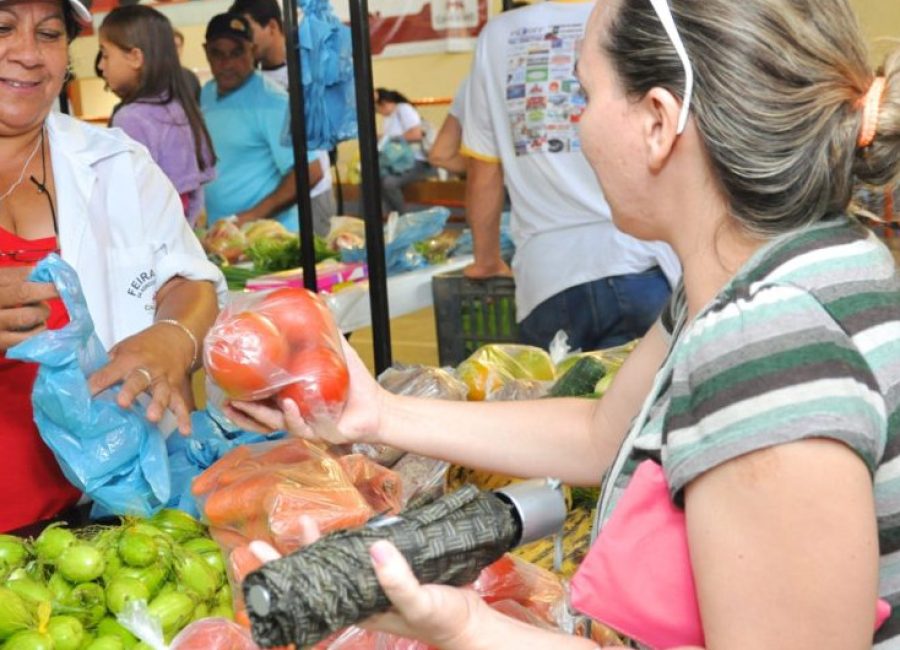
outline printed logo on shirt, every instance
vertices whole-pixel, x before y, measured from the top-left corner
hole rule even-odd
[[[141,272],[134,276],[128,286],[127,294],[138,299],[142,299],[144,295],[147,291],[154,291],[156,284],[155,271],[152,269]]]
[[[508,42],[506,100],[516,156],[541,153],[581,152],[578,134],[578,123],[585,104],[575,72],[576,55],[582,39],[583,25],[577,23],[545,27],[522,28],[511,33]]]

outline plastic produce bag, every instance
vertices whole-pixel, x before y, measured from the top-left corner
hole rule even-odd
[[[391,468],[400,478],[402,485],[402,499],[403,507],[414,507],[418,504],[427,503],[443,495],[447,475],[450,465],[447,461],[440,460],[416,454],[407,453]]]
[[[204,342],[204,364],[210,378],[231,399],[257,400],[275,396],[294,399],[304,417],[313,427],[332,425],[340,415],[347,397],[349,378],[337,326],[326,304],[318,295],[301,288],[287,287],[270,292],[256,292],[238,297],[221,312]]]
[[[460,364],[456,370],[456,376],[468,386],[468,400],[478,401],[486,399],[490,394],[501,389],[506,384],[515,380],[534,380],[551,383],[556,377],[556,370],[548,353],[541,348],[517,344],[489,344],[481,347]]]
[[[511,554],[507,554],[483,570],[473,585],[475,589],[487,603],[514,602],[523,607],[547,624],[556,626],[565,607],[565,589],[560,579],[551,572],[517,558]]]
[[[268,542],[284,554],[299,548],[301,532],[298,522],[299,515],[310,515],[324,533],[362,524],[376,513],[399,511],[402,485],[396,474],[359,455],[336,457],[321,447],[301,439],[286,439],[279,441],[239,447],[228,453],[194,480],[192,490],[215,537],[220,538],[223,531],[231,531],[224,541],[225,547],[234,547],[227,540],[248,541],[257,539]]]
[[[327,246],[332,250],[337,251],[344,249],[356,249],[365,247],[365,221],[359,217],[341,216],[336,216],[331,218],[329,232],[325,238]]]
[[[379,170],[382,176],[391,175],[400,175],[412,169],[415,165],[416,161],[414,151],[408,142],[402,138],[394,138],[384,141],[379,148]]]
[[[121,387],[114,386],[92,397],[86,380],[89,376],[108,362],[108,356],[96,334],[76,272],[57,255],[51,254],[39,263],[30,275],[32,282],[53,282],[69,314],[70,322],[61,329],[42,332],[8,350],[7,358],[40,363],[32,395],[34,415],[41,437],[54,454],[67,479],[93,499],[92,517],[114,514],[150,515],[164,506],[170,498],[170,482],[165,439],[158,428],[146,420],[143,406],[137,403],[124,410],[114,401]]]
[[[619,346],[595,351],[574,354],[566,357],[557,365],[557,380],[550,390],[550,396],[571,396],[588,395],[601,396],[609,387],[618,371],[637,344],[637,340]]]
[[[310,150],[333,150],[339,142],[357,138],[356,102],[352,54],[352,41],[349,27],[341,23],[327,0],[298,0],[299,14],[302,18],[299,28],[299,46],[301,61],[307,145]],[[290,115],[287,113],[281,139],[283,144],[291,144]]]
[[[434,207],[426,210],[408,213],[399,216],[391,214],[385,227],[385,252],[388,275],[427,266],[424,256],[414,250],[413,245],[420,241],[435,237],[443,230],[451,211],[444,207]],[[342,248],[341,253],[341,260],[345,262],[358,262],[367,260],[365,247],[358,248]]]
[[[245,431],[236,427],[210,403],[207,410],[193,412],[191,416],[192,434],[186,437],[177,435],[169,436],[167,444],[171,482],[171,495],[167,507],[180,509],[196,517],[200,517],[200,510],[191,491],[191,481],[231,450],[239,446],[281,439],[286,433],[281,431],[266,435]]]
[[[381,372],[378,378],[379,384],[393,394],[428,398],[460,401],[465,400],[468,392],[468,387],[447,369],[416,365],[406,365],[398,364]]]
[[[547,395],[550,387],[548,382],[532,379],[513,379],[505,382],[500,388],[487,394],[485,398],[488,401],[510,401],[538,399]]]
[[[153,615],[144,600],[130,600],[125,605],[121,613],[117,616],[117,622],[152,650],[258,650],[258,646],[253,641],[248,631],[231,621],[217,617],[205,618],[195,621],[184,628],[167,644],[162,624],[158,618]]]
[[[500,231],[500,252],[503,259],[508,260],[512,258],[515,252],[515,244],[512,238],[510,229],[511,213],[508,211],[504,211],[501,216]],[[466,227],[457,239],[452,250],[453,255],[469,255],[473,254],[473,237],[470,229]]]
[[[471,587],[494,609],[512,618],[546,629],[559,629],[568,618],[565,611],[565,592],[561,581],[551,573],[507,554],[483,570]],[[382,632],[373,631],[351,626],[333,635],[315,646],[315,650],[429,650],[431,646],[419,641],[399,637]]]
[[[205,618],[193,622],[176,636],[169,647],[169,650],[257,650],[258,646],[253,641],[248,631],[235,623],[223,618]]]
[[[351,626],[336,633],[313,646],[313,650],[431,650],[430,646],[417,640],[399,637],[388,633],[365,629],[355,626]]]
[[[468,388],[448,370],[426,366],[397,364],[378,375],[378,383],[391,393],[418,397],[461,401],[466,399]],[[404,456],[405,452],[382,444],[355,443],[352,447],[353,452],[363,454],[385,466],[392,467]],[[409,501],[410,495],[419,492],[404,479],[405,506]]]
[[[278,441],[238,447],[226,454],[195,479],[192,490],[210,526],[210,534],[222,547],[227,557],[227,567],[235,598],[234,607],[237,617],[244,611],[239,586],[247,574],[259,567],[260,562],[249,549],[250,542],[256,540],[267,542],[282,553],[294,552],[302,545],[304,531],[299,522],[300,515],[310,516],[324,533],[361,525],[380,512],[397,513],[401,507],[402,485],[396,474],[359,455],[337,457],[322,448],[304,440],[291,438]]]
[[[472,582],[483,568],[497,559],[516,542],[520,532],[511,508],[498,496],[468,486],[423,508],[406,511],[403,516],[357,529],[329,535],[291,555],[269,563],[247,576],[243,587],[255,641],[265,648],[293,643],[300,647],[317,642],[343,627],[388,609],[390,603],[377,581],[368,553],[369,546],[378,539],[390,539],[406,558],[421,582],[463,585]]]

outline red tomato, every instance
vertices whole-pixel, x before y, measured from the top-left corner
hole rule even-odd
[[[274,390],[267,391],[273,376],[278,374],[287,362],[288,348],[287,342],[273,323],[267,318],[257,313],[245,311],[215,326],[205,341],[204,350],[204,365],[212,380],[223,389],[228,396],[235,399],[259,399],[272,394]]]
[[[336,329],[330,313],[318,296],[302,288],[286,287],[275,291],[265,297],[259,307],[259,312],[269,317],[283,334],[293,348],[303,348],[323,344],[323,337],[330,337]]]
[[[287,368],[290,375],[298,377],[298,381],[281,389],[278,394],[279,399],[290,398],[296,402],[304,418],[312,420],[324,414],[336,419],[342,409],[348,395],[349,377],[345,361],[338,353],[327,347],[314,347],[302,350],[293,356]]]

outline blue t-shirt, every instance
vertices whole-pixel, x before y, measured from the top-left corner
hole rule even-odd
[[[291,144],[283,145],[281,135],[286,113],[289,107],[289,97],[285,91],[255,71],[243,85],[225,96],[219,97],[214,79],[203,86],[201,93],[201,108],[218,158],[216,179],[205,187],[208,224],[251,208],[274,191],[284,177],[295,166]],[[298,212],[295,204],[274,217],[294,233],[298,230]],[[315,152],[310,152],[310,160],[316,160]]]

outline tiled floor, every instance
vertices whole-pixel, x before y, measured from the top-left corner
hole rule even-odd
[[[433,308],[428,308],[391,320],[390,325],[392,344],[393,363],[417,364],[434,366],[438,365],[438,357]],[[364,328],[353,333],[349,341],[359,354],[371,371],[374,365],[373,361],[372,328]]]

